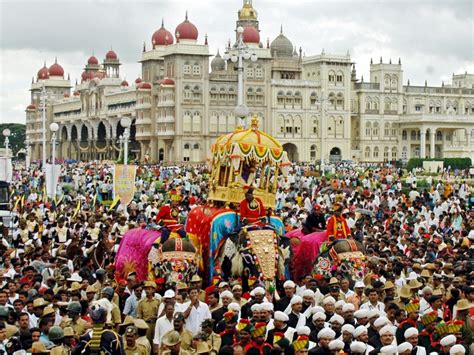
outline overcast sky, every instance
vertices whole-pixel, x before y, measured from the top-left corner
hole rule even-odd
[[[116,51],[122,63],[121,76],[133,81],[140,73],[139,61],[144,41],[150,49],[152,33],[160,27],[162,17],[167,29],[173,33],[176,26],[183,21],[186,10],[199,31],[199,42],[204,42],[204,33],[208,34],[211,53],[215,53],[218,48],[222,51],[228,38],[233,38],[238,9],[242,7],[242,0],[157,0],[149,1],[117,0],[99,1],[95,0],[51,1],[0,0],[0,86],[0,123],[12,122],[25,123],[25,107],[30,99],[28,90],[32,79],[45,61],[50,66],[56,56],[66,73],[70,73],[72,84],[79,77],[87,59],[93,52],[101,62],[111,47]],[[440,85],[442,80],[449,84],[453,73],[474,72],[473,0],[371,0],[253,0],[260,24],[262,42],[266,45],[266,38],[273,40],[279,33],[281,23],[286,36],[307,55],[319,54],[324,47],[326,53],[344,54],[349,50],[356,64],[357,74],[368,78],[370,58],[397,61],[401,57],[404,73],[404,85],[409,78],[412,85],[423,85],[426,78],[428,85]]]

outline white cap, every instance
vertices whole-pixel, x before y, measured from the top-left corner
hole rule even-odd
[[[163,298],[174,298],[175,296],[175,292],[172,290],[167,290],[164,295]]]
[[[240,305],[234,302],[233,302],[228,305],[228,310],[233,310],[231,311],[239,312],[241,309]]]
[[[446,336],[441,339],[440,344],[442,346],[450,346],[455,344],[456,342],[456,337],[453,335],[451,334]]]
[[[229,284],[227,282],[223,281],[224,282],[220,282],[218,286],[220,288],[227,286],[229,286]]]
[[[309,336],[311,332],[310,328],[306,326],[296,327],[296,331],[298,335],[304,335]]]
[[[231,291],[225,290],[227,291],[223,291],[220,295],[221,298],[228,298],[232,299],[233,297],[233,295]]]
[[[368,311],[365,309],[360,309],[354,312],[354,317],[357,318],[367,318],[368,316]]]
[[[281,311],[276,311],[274,315],[274,319],[278,321],[287,322],[289,319],[288,315]]]
[[[324,313],[320,312],[317,312],[313,315],[312,320],[315,321],[319,319],[325,320],[326,319],[326,315]]]
[[[387,345],[389,346],[385,346],[380,349],[380,354],[389,355],[394,355],[398,354],[398,350],[397,346],[393,345]]]
[[[312,314],[319,312],[324,313],[325,313],[325,311],[323,307],[319,306],[315,306],[312,308],[312,312],[311,310]]]
[[[398,349],[397,349],[399,353],[408,351],[412,351],[413,347],[409,342],[404,342],[399,345],[398,344]]]
[[[329,320],[329,323],[337,322],[338,323],[341,325],[344,324],[344,318],[338,314],[334,314]]]
[[[325,338],[329,338],[334,339],[336,334],[332,329],[328,328],[323,328],[318,332],[317,337],[319,339],[323,337]]]
[[[354,288],[365,288],[365,285],[363,281],[357,281],[355,284]]]
[[[351,351],[357,353],[365,353],[367,348],[366,344],[362,342],[358,341],[353,341],[350,346]]]
[[[404,338],[407,339],[413,336],[418,336],[419,334],[418,329],[414,327],[409,327],[404,333]]]
[[[309,289],[308,289],[304,291],[302,295],[304,297],[314,297],[315,295],[314,291],[313,291]]]
[[[284,282],[283,287],[285,288],[289,287],[294,288],[296,287],[295,283],[291,280],[288,280]]]
[[[466,353],[466,351],[464,347],[460,344],[455,344],[457,345],[452,346],[450,350],[450,354],[457,355],[461,355]]]
[[[254,295],[259,295],[257,294],[264,295],[265,295],[265,291],[264,288],[259,286],[260,287],[256,287],[253,291]]]
[[[371,309],[373,310],[368,310],[367,317],[368,318],[370,319],[374,317],[379,317],[380,315],[379,311],[376,309]]]
[[[379,335],[381,336],[385,334],[389,334],[394,335],[395,333],[393,327],[390,325],[386,325],[379,330]]]
[[[343,307],[346,303],[345,301],[341,300],[337,301],[335,304],[335,308]]]
[[[274,308],[274,305],[273,304],[268,302],[265,302],[261,304],[261,310],[268,311],[268,312],[272,312]]]
[[[353,326],[350,324],[344,324],[341,329],[342,334],[344,332],[348,332],[352,335],[353,335],[355,330],[354,326]]]
[[[291,299],[290,304],[293,305],[298,303],[302,303],[303,301],[301,297],[297,295],[294,295]]]
[[[355,311],[355,306],[353,304],[349,303],[345,303],[342,309],[343,312],[351,311]]]
[[[388,318],[386,317],[380,317],[375,320],[374,325],[376,328],[380,328],[388,324],[389,322]]]
[[[338,339],[337,339],[330,341],[329,345],[328,345],[330,350],[339,350],[343,349],[345,345],[343,341]]]
[[[362,325],[361,325],[356,328],[355,329],[353,335],[356,338],[365,333],[368,333],[368,330],[366,326]]]
[[[335,304],[336,302],[336,300],[331,296],[324,298],[322,302],[323,305],[330,304],[330,303]]]
[[[260,311],[262,309],[261,304],[258,304],[256,303],[251,306],[251,310],[252,312],[256,311]]]

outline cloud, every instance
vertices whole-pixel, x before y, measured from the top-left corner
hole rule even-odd
[[[78,78],[88,57],[93,53],[101,60],[112,46],[123,63],[120,74],[131,83],[141,71],[139,63],[143,42],[150,49],[152,33],[160,27],[163,18],[167,29],[174,33],[175,27],[184,20],[184,14],[188,9],[189,19],[199,28],[199,41],[203,43],[205,32],[209,35],[210,52],[215,53],[219,47],[222,53],[228,38],[233,39],[237,12],[242,4],[242,0],[182,0],[178,1],[150,0],[77,0],[21,1],[0,1],[0,58],[1,72],[0,113],[3,121],[24,122],[25,118],[19,107],[28,105],[30,81],[46,59],[49,66],[56,56],[66,72],[71,74],[72,84]],[[404,73],[404,83],[409,77],[412,85],[423,84],[425,79],[434,86],[449,79],[452,72],[473,71],[472,51],[474,39],[472,4],[470,0],[327,0],[252,0],[259,17],[262,42],[271,41],[278,35],[282,23],[284,33],[297,48],[301,47],[306,55],[319,54],[324,47],[326,53],[345,54],[348,48],[356,65],[358,74],[368,78],[370,58],[396,61],[401,57]]]

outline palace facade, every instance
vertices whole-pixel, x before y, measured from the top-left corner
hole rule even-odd
[[[350,160],[366,162],[379,162],[422,157],[474,157],[474,74],[453,74],[451,83],[439,87],[405,84],[400,60],[370,62],[370,80],[357,77],[355,66],[349,54],[330,54],[322,50],[320,54],[305,56],[282,32],[271,42],[260,39],[260,24],[251,0],[244,0],[235,25],[244,27],[243,40],[250,52],[257,55],[257,62],[244,61],[244,102],[250,109],[247,125],[252,115],[258,115],[261,129],[278,138],[293,161],[318,161],[322,158],[327,161]],[[31,101],[26,110],[26,132],[32,159],[39,160],[42,156],[43,111],[41,93],[44,87],[46,94],[46,128],[52,121],[59,124],[57,155],[59,159],[90,160],[115,160],[121,155],[120,137],[125,133],[120,121],[124,117],[131,118],[129,155],[137,159],[155,162],[202,162],[206,160],[211,145],[218,136],[234,130],[239,121],[234,114],[237,98],[237,72],[233,61],[225,61],[219,52],[213,57],[209,52],[207,35],[203,37],[187,15],[172,34],[163,24],[152,36],[150,44],[144,44],[140,59],[142,71],[141,77],[130,83],[121,78],[119,57],[113,50],[108,51],[101,62],[94,55],[88,59],[79,83],[72,85],[69,77],[65,78],[64,69],[56,62],[49,67],[43,66],[31,83]],[[232,54],[236,47],[228,41],[225,51]],[[47,129],[48,153],[51,148],[51,132]]]

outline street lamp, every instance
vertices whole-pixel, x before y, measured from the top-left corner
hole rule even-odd
[[[9,129],[7,128],[5,129],[4,129],[2,133],[5,138],[5,181],[8,181],[8,156],[9,156],[8,152],[9,142],[9,137],[11,133]]]
[[[57,123],[53,122],[54,123],[51,123],[49,128],[52,133],[52,139],[51,137],[52,147],[52,164],[51,162],[52,174],[53,188],[52,195],[54,199],[56,196],[56,181],[55,166],[56,146],[56,133],[59,129],[59,127]]]
[[[124,165],[127,165],[128,161],[128,142],[130,135],[129,128],[130,130],[131,123],[131,119],[128,117],[123,117],[121,120],[121,124],[124,129],[123,137],[124,143]]]
[[[47,94],[44,81],[43,82],[41,93],[42,109],[42,149],[43,171],[44,171],[46,164],[46,104]]]
[[[237,117],[240,117],[242,126],[245,124],[244,117],[248,115],[249,110],[244,103],[243,69],[243,60],[250,60],[255,63],[258,59],[256,53],[250,51],[249,47],[243,42],[243,35],[244,29],[241,25],[237,29],[237,42],[234,48],[229,48],[224,54],[223,58],[226,62],[230,59],[233,63],[237,63],[238,80],[237,97],[237,106],[234,112]]]
[[[27,171],[28,171],[30,166],[31,152],[31,148],[29,140],[27,135],[25,142],[26,147],[26,151],[25,166]]]

